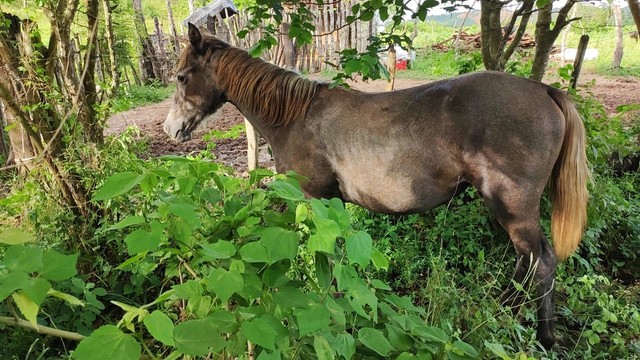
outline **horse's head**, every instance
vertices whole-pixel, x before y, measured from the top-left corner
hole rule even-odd
[[[222,49],[229,48],[228,44],[207,33],[203,33],[194,25],[189,22],[188,31],[190,44],[181,55],[176,70],[176,76],[177,88],[171,108],[164,123],[164,130],[173,139],[179,141],[190,140],[192,132],[205,117],[215,112],[227,100],[224,92],[220,87],[215,71],[217,55]]]

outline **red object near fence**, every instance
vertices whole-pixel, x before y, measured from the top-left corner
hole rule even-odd
[[[396,61],[395,66],[396,70],[406,70],[407,68],[407,60],[405,59],[400,59]]]

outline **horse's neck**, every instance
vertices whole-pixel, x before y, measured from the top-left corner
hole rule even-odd
[[[244,104],[238,103],[230,99],[230,101],[242,114],[248,122],[252,125],[254,129],[270,143],[272,143],[275,139],[278,132],[278,127],[274,127],[268,124],[262,119],[258,115],[254,114],[250,111],[250,107]]]

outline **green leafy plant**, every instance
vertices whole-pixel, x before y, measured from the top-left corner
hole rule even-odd
[[[170,354],[238,356],[252,354],[262,357],[306,358],[311,357],[351,359],[354,354],[365,356],[399,356],[406,359],[429,354],[436,357],[475,358],[480,354],[473,347],[444,330],[426,323],[424,310],[413,305],[410,299],[393,294],[386,283],[361,271],[371,267],[380,270],[388,268],[388,259],[373,246],[372,238],[366,233],[353,228],[347,211],[339,200],[307,200],[292,176],[277,176],[266,189],[258,186],[262,178],[274,175],[263,170],[252,172],[248,181],[229,177],[214,164],[171,157],[168,172],[159,169],[140,174],[129,172],[112,175],[94,196],[94,201],[112,201],[123,195],[157,198],[143,207],[144,212],[129,215],[106,230],[121,232],[129,258],[118,267],[121,271],[145,277],[164,268],[166,288],[147,304],[112,302],[125,312],[119,323],[102,327],[80,343],[74,357],[79,359],[90,358],[105,350],[105,343],[111,344],[108,350],[122,358],[137,358],[141,351]]]

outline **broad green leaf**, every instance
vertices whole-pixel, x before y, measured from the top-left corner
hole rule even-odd
[[[206,295],[197,295],[189,298],[186,307],[188,313],[192,313],[198,318],[202,318],[206,317],[211,310],[211,306],[213,302],[212,296]]]
[[[277,333],[268,322],[260,318],[257,318],[252,320],[243,322],[240,329],[241,333],[251,342],[270,350],[275,350],[275,340]]]
[[[242,274],[238,272],[225,270],[219,268],[211,271],[211,272],[206,281],[206,284],[210,291],[215,293],[221,301],[226,302],[234,293],[239,292],[243,289],[244,285]]]
[[[392,289],[389,285],[382,281],[378,279],[373,279],[371,282],[371,284],[374,288],[382,290],[391,291]]]
[[[49,295],[56,297],[65,301],[71,305],[76,306],[83,306],[86,304],[74,296],[69,294],[65,293],[52,289],[51,288],[48,292]]]
[[[39,306],[45,298],[51,288],[51,284],[47,280],[40,278],[34,278],[29,280],[28,284],[22,288],[22,292],[32,300],[35,304]]]
[[[316,227],[316,233],[334,239],[342,235],[341,229],[337,222],[331,219],[320,217],[314,217],[313,222]]]
[[[274,303],[284,308],[301,308],[306,307],[310,304],[311,300],[309,296],[298,288],[296,287],[285,286],[272,293]]]
[[[453,346],[452,351],[460,355],[467,356],[465,357],[477,358],[479,355],[478,351],[469,344],[465,342],[458,340],[453,343]]]
[[[384,6],[379,9],[380,20],[384,22],[384,21],[388,19],[389,15],[388,8],[385,6]]]
[[[39,310],[39,305],[29,298],[23,291],[18,291],[11,294],[13,300],[22,314],[33,326],[37,327],[37,314]]]
[[[403,352],[395,359],[398,360],[408,360],[419,359],[414,354],[407,352]]]
[[[275,288],[280,288],[285,286],[289,283],[290,279],[287,275],[291,267],[289,261],[280,261],[269,266],[263,273],[262,278],[263,283],[270,287]]]
[[[200,356],[204,356],[210,352],[222,349],[225,345],[225,341],[220,334],[216,332],[215,328],[211,322],[206,320],[189,320],[175,326],[173,330],[173,338],[177,349],[187,355]]]
[[[312,253],[316,252],[320,252],[330,254],[335,254],[335,246],[336,240],[334,237],[333,239],[319,234],[314,234],[309,236],[308,245],[308,250]]]
[[[36,237],[19,229],[11,227],[7,229],[0,233],[0,243],[11,245],[16,245],[34,241]]]
[[[106,229],[109,230],[113,230],[125,228],[134,225],[145,223],[145,218],[141,216],[131,216],[131,215],[126,217],[122,220]]]
[[[145,176],[128,171],[125,172],[118,173],[110,177],[106,180],[101,188],[97,191],[91,201],[98,201],[110,199],[126,193],[139,183]]]
[[[93,332],[90,336],[81,341],[72,355],[72,358],[79,360],[139,360],[141,355],[141,346],[133,336],[123,333],[118,327],[111,325],[107,325],[101,327]]]
[[[304,222],[308,217],[309,213],[308,209],[307,204],[303,203],[299,203],[296,208],[296,213],[295,222],[298,224]]]
[[[361,21],[367,22],[373,19],[375,13],[373,10],[369,9],[365,11],[364,11],[361,16]]]
[[[320,303],[315,303],[307,309],[300,309],[294,310],[294,314],[297,320],[299,332],[301,336],[305,335],[324,328],[328,326],[330,322],[330,314],[325,305]]]
[[[277,227],[270,227],[260,231],[261,238],[261,242],[265,249],[270,263],[274,263],[283,259],[288,259],[292,260],[296,257],[298,249],[298,243],[299,239],[297,234],[292,231]]]
[[[59,281],[69,279],[77,274],[76,264],[77,262],[78,254],[69,255],[65,255],[53,250],[46,250],[43,255],[43,266],[38,270],[39,276],[51,281]]]
[[[187,221],[194,228],[198,228],[200,225],[200,217],[198,216],[197,209],[198,205],[188,198],[178,198],[171,202],[168,207],[169,212]]]
[[[365,309],[365,305],[368,305],[373,316],[373,321],[377,323],[377,312],[378,300],[375,294],[367,287],[361,284],[356,284],[358,285],[352,287],[347,293],[347,297],[350,304],[356,313],[368,319],[370,316]]]
[[[268,184],[268,185],[275,193],[278,197],[287,200],[292,200],[297,201],[304,200],[305,198],[304,194],[299,188],[288,182],[280,180],[275,180]]]
[[[344,291],[354,287],[359,277],[356,271],[351,265],[335,264],[333,270],[334,277],[336,278],[337,283],[337,287],[339,291]]]
[[[266,249],[264,247],[261,243],[257,242],[251,242],[246,244],[240,248],[240,255],[244,261],[251,263],[262,263],[262,262],[266,263],[269,261]]]
[[[222,197],[219,190],[218,190],[214,188],[208,187],[202,189],[195,192],[198,197],[199,198],[213,205],[217,205],[219,203],[218,202],[222,201]]]
[[[349,59],[344,65],[344,70],[347,75],[348,75],[359,72],[362,68],[362,63],[360,60],[356,59]]]
[[[387,323],[385,325],[387,332],[389,341],[395,349],[402,351],[410,350],[414,344],[414,340],[408,334],[398,327]]]
[[[323,200],[317,199],[313,198],[315,199],[308,200],[311,207],[314,217],[318,217],[327,218],[329,216],[327,207],[324,205]]]
[[[365,346],[373,350],[377,353],[383,356],[387,356],[393,348],[387,339],[382,331],[372,328],[361,328],[358,332],[358,340]]]
[[[347,360],[351,359],[355,353],[356,349],[355,345],[355,341],[353,337],[350,333],[342,333],[337,335],[334,345],[336,352]]]
[[[146,328],[153,337],[157,340],[166,345],[171,346],[175,346],[173,335],[174,325],[172,320],[165,314],[159,310],[155,310],[150,314],[143,319],[143,322]]]
[[[365,268],[371,260],[372,252],[373,248],[372,244],[372,240],[369,234],[363,231],[359,231],[350,235],[346,239],[346,247],[347,257],[351,262],[356,263]]]
[[[330,314],[331,318],[337,323],[341,325],[345,325],[346,323],[345,309],[338,304],[332,297],[328,296],[329,297],[325,297],[324,302],[325,305]]]
[[[18,271],[16,272],[11,272],[4,275],[0,275],[0,301],[4,300],[16,290],[20,289],[28,285],[30,278],[25,272]]]
[[[27,273],[34,272],[41,268],[43,264],[43,253],[42,249],[34,247],[21,245],[14,245],[7,248],[4,254],[4,264],[11,272],[19,271]]]
[[[226,259],[231,257],[236,254],[236,249],[234,245],[230,242],[225,240],[220,240],[215,243],[211,244],[205,244],[201,245],[202,249],[202,254],[206,257],[214,259]]]
[[[449,337],[444,330],[436,327],[430,326],[418,326],[411,329],[411,334],[421,337],[426,340],[430,341],[434,341],[443,344],[449,342]]]
[[[225,310],[216,310],[208,316],[207,315],[207,320],[212,322],[215,328],[221,333],[228,333],[237,332],[238,328],[238,324],[235,314]]]
[[[373,248],[371,256],[371,259],[377,271],[378,270],[388,270],[389,268],[389,261],[387,257],[381,252],[375,248]]]
[[[186,283],[175,285],[171,288],[175,291],[175,295],[180,299],[188,299],[194,296],[198,295],[202,295],[203,291],[202,285],[198,282],[194,280],[188,280]]]
[[[279,350],[272,352],[268,352],[267,350],[263,350],[258,357],[257,360],[279,360],[282,358],[281,355],[281,351]]]
[[[320,286],[323,290],[328,288],[331,285],[332,279],[331,269],[328,258],[325,254],[320,252],[316,252],[315,257],[315,264],[316,274]]]
[[[335,359],[335,352],[325,337],[317,335],[314,338],[313,347],[314,345],[315,354],[319,360],[331,360]]]
[[[161,224],[155,220],[150,225],[150,230],[142,229],[138,229],[127,235],[124,240],[127,245],[127,251],[131,256],[142,252],[149,251],[153,252],[159,247],[163,234],[163,228]]]

